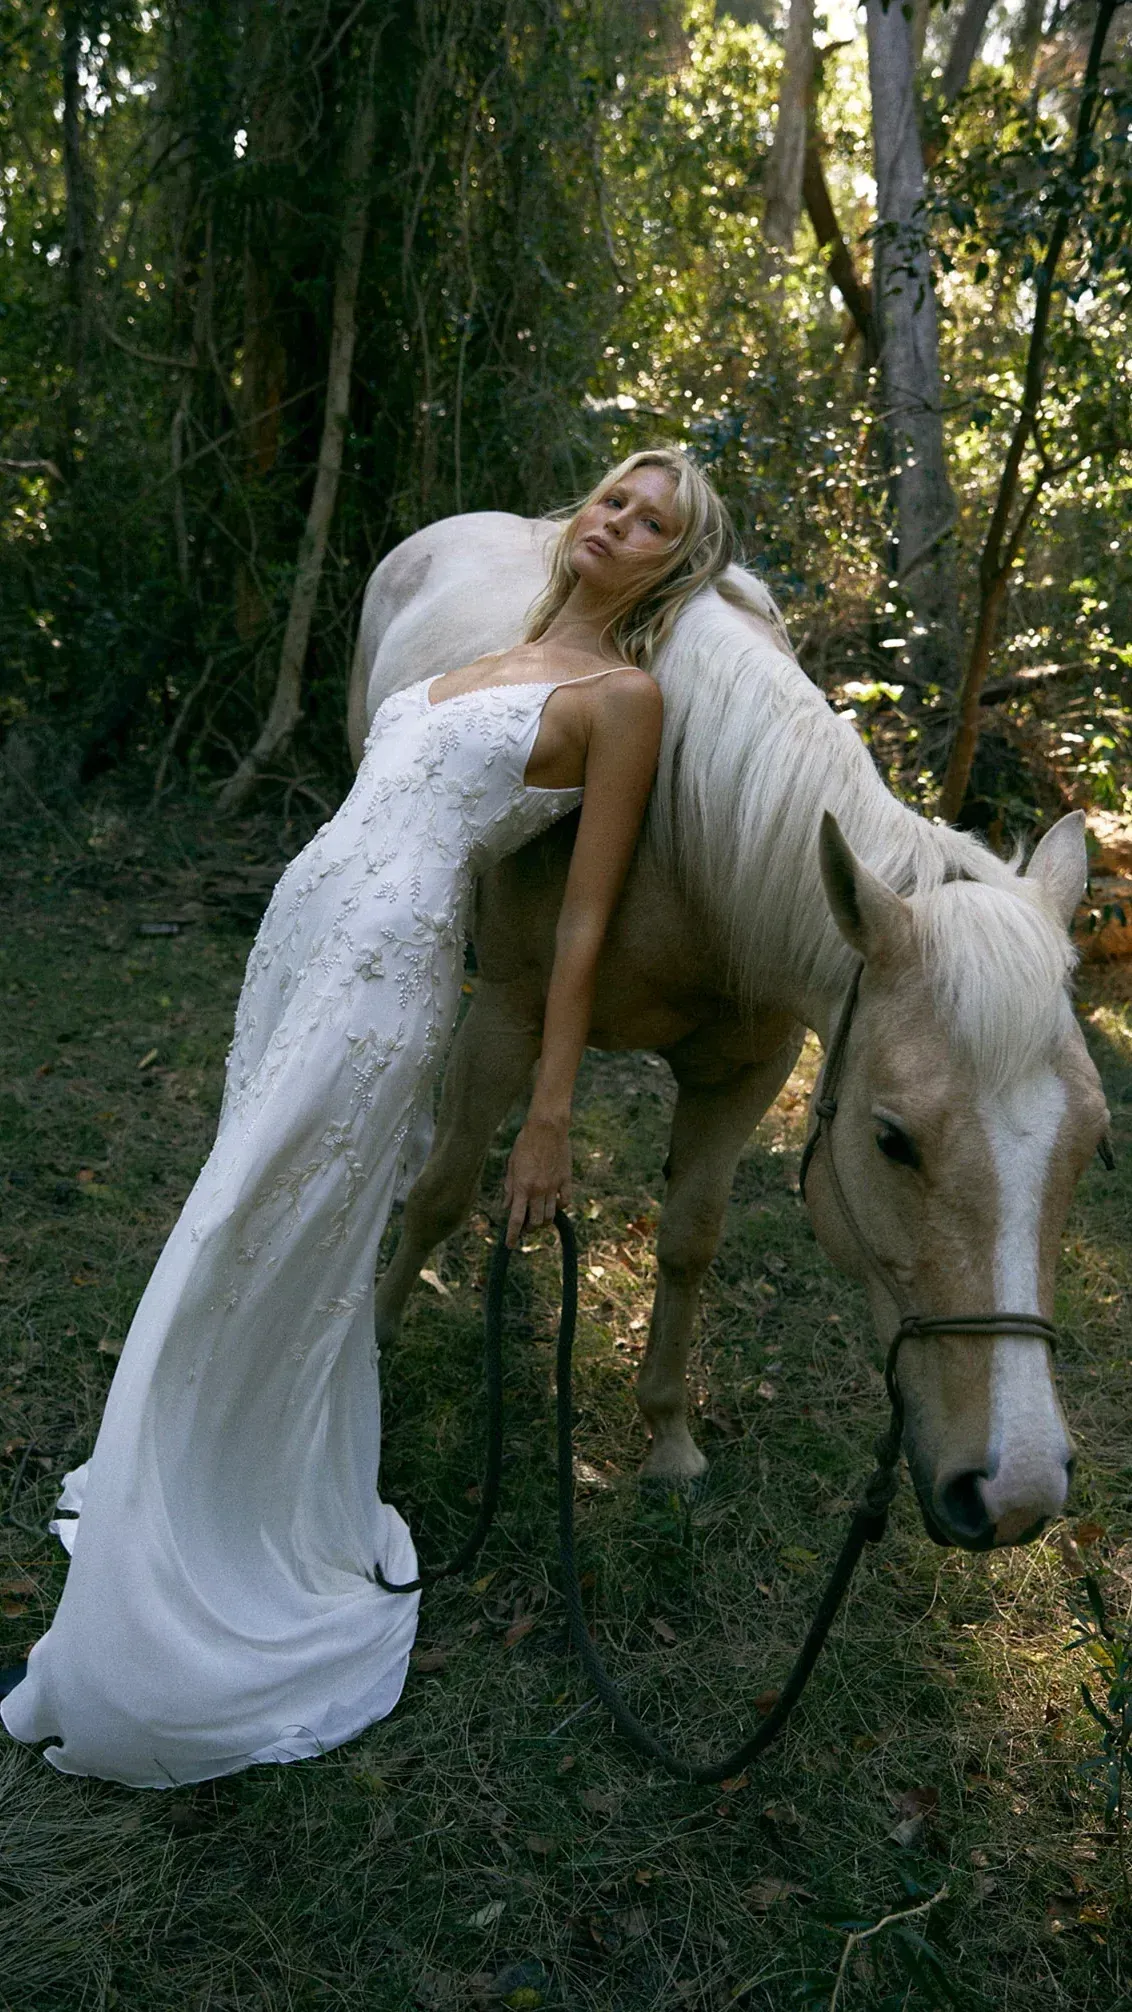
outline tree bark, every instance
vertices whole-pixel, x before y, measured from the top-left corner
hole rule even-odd
[[[220,793],[217,807],[223,815],[241,809],[266,765],[286,747],[300,718],[302,674],[340,478],[349,409],[351,371],[356,335],[356,308],[368,215],[375,137],[375,105],[371,66],[367,64],[365,78],[346,148],[343,181],[343,221],[335,283],[332,330],[323,427],[315,485],[300,546],[274,693],[268,715],[257,741]]]
[[[992,657],[999,618],[1012,569],[1021,552],[1025,534],[1046,483],[1063,470],[1053,469],[1041,447],[1038,429],[1046,356],[1046,346],[1058,264],[1072,223],[1084,199],[1084,185],[1096,165],[1091,143],[1100,103],[1099,77],[1104,46],[1111,20],[1122,0],[1100,0],[1084,78],[1069,178],[1075,202],[1062,197],[1035,284],[1035,306],[1028,347],[1022,403],[1008,449],[980,565],[978,613],[960,695],[958,718],[941,794],[940,815],[952,822],[958,815],[965,796],[980,729],[979,705]],[[1031,444],[1038,449],[1038,471],[1015,517],[1024,454]]]
[[[803,174],[814,63],[814,0],[790,0],[776,127],[766,173],[766,195],[764,211],[764,232],[768,240],[784,250],[792,250],[803,197]]]
[[[941,94],[946,105],[951,105],[966,87],[975,60],[978,54],[994,0],[967,0],[958,19],[942,78]]]
[[[68,310],[68,359],[70,376],[63,402],[67,440],[62,452],[63,466],[69,468],[73,463],[74,438],[81,422],[81,391],[90,331],[92,205],[82,134],[80,60],[83,25],[80,8],[72,4],[62,8],[63,158],[66,205],[64,248],[64,268]]]
[[[946,467],[942,425],[937,310],[923,222],[924,158],[916,117],[911,39],[907,20],[897,0],[868,0],[867,15],[878,221],[874,259],[874,309],[879,336],[885,441],[893,509],[893,571],[912,618],[901,666],[905,679],[919,695],[933,684],[948,693],[955,688],[958,667],[957,580],[954,534],[956,511]]]
[[[1041,41],[1046,8],[1044,0],[1025,0],[1017,20],[1012,41],[1012,54],[1017,81],[1028,85]]]
[[[812,131],[807,141],[803,165],[802,192],[808,215],[820,249],[828,251],[827,266],[831,280],[838,290],[864,344],[866,364],[872,365],[877,359],[878,350],[871,292],[859,278],[851,252],[841,232],[825,177],[816,134]]]

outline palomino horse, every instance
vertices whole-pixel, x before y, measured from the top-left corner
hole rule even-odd
[[[887,792],[850,722],[836,715],[794,660],[772,600],[754,577],[735,569],[686,608],[654,666],[666,702],[663,747],[649,814],[602,959],[590,1040],[603,1049],[655,1049],[670,1065],[678,1086],[658,1243],[659,1281],[637,1396],[653,1437],[646,1472],[688,1480],[706,1465],[688,1430],[685,1371],[701,1278],[715,1252],[739,1151],[789,1075],[807,1026],[827,1045],[860,962],[863,970],[841,1057],[835,1160],[828,1131],[813,1154],[806,1195],[817,1237],[836,1266],[867,1281],[878,1333],[887,1345],[908,1309],[947,1322],[947,1331],[904,1340],[899,1359],[907,1454],[928,1531],[939,1541],[977,1549],[1027,1540],[1064,1506],[1073,1457],[1044,1338],[1032,1331],[977,1332],[977,1318],[997,1312],[1050,1319],[1056,1256],[1069,1198],[1107,1123],[1103,1094],[1069,1004],[1069,923],[1086,881],[1083,819],[1076,813],[1051,828],[1021,875],[966,834],[926,822]],[[493,1131],[530,1080],[574,824],[569,818],[484,878],[473,931],[481,979],[447,1067],[435,1146],[406,1203],[400,1244],[378,1290],[379,1335],[391,1340],[426,1256],[468,1213]],[[486,512],[440,522],[406,540],[374,572],[365,597],[349,706],[355,759],[376,706],[392,691],[514,643],[543,580],[552,525]]]

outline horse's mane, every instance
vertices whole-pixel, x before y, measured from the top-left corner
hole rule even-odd
[[[850,719],[839,717],[797,664],[768,591],[752,576],[733,567],[719,592],[708,590],[686,608],[654,667],[666,701],[663,744],[646,839],[663,871],[673,874],[694,912],[721,927],[738,990],[753,1004],[768,996],[767,974],[788,971],[807,993],[835,994],[848,980],[853,959],[829,912],[820,883],[818,840],[822,811],[831,809],[855,854],[890,888],[916,898],[912,911],[938,1005],[953,1035],[970,1053],[984,1079],[1014,1075],[1026,1055],[1036,1060],[1064,1020],[1072,948],[1035,887],[972,835],[930,822],[899,802],[886,788]]]

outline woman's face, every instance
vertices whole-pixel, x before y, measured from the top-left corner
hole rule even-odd
[[[647,465],[636,468],[581,511],[574,527],[570,557],[578,578],[591,588],[610,595],[620,595],[628,577],[636,571],[646,581],[662,568],[663,556],[676,544],[680,529],[674,509],[675,478],[662,467]]]

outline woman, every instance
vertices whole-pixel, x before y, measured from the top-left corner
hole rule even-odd
[[[24,1741],[52,1741],[45,1756],[64,1771],[162,1787],[322,1752],[389,1712],[400,1694],[416,1624],[418,1599],[381,1590],[373,1566],[395,1584],[415,1577],[414,1551],[402,1518],[376,1495],[381,1420],[372,1303],[376,1251],[458,1007],[467,909],[476,874],[585,799],[558,928],[537,1081],[507,1172],[508,1239],[549,1220],[570,1192],[569,1114],[601,943],[627,870],[656,766],[663,706],[646,666],[682,605],[731,558],[731,527],[708,483],[679,453],[662,448],[623,461],[561,529],[549,581],[521,646],[398,691],[379,708],[351,795],[280,879],[248,962],[215,1146],[155,1269],[125,1343],[91,1462],[65,1480],[57,1529],[74,1554],[57,1616],[2,1708],[8,1730]]]

